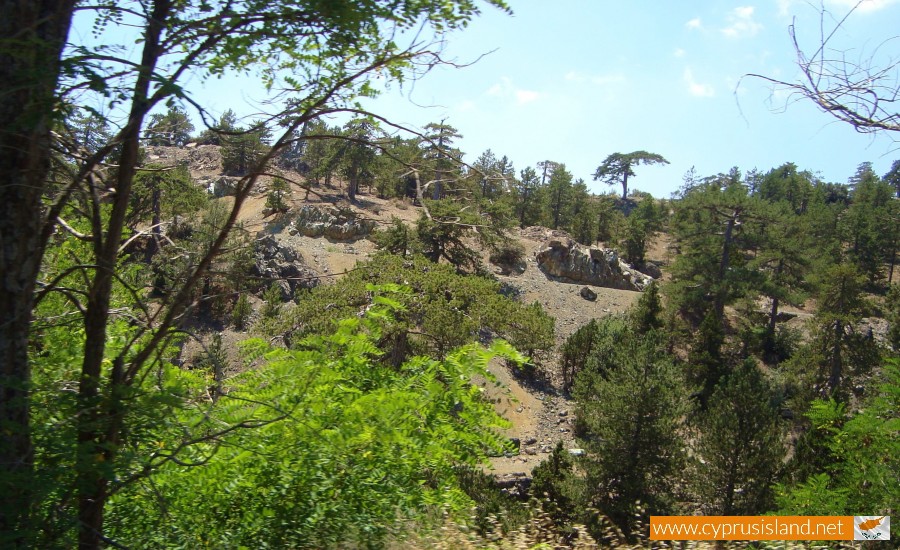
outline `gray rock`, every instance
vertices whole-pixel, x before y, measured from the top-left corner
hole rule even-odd
[[[542,249],[537,252],[536,259],[541,270],[546,274],[564,281],[625,290],[641,291],[654,280],[650,277],[637,271],[621,260],[614,250],[583,246],[570,239],[554,239],[547,242]]]
[[[596,293],[588,287],[583,287],[580,291],[581,297],[587,300],[592,301],[596,301],[597,297]]]
[[[662,277],[662,272],[659,266],[655,263],[647,261],[645,261],[640,264],[636,266],[637,270],[646,275],[655,279],[658,279]]]
[[[310,237],[324,237],[338,241],[348,241],[360,239],[371,233],[375,226],[375,221],[360,219],[351,209],[341,208],[334,208],[322,209],[315,206],[303,206],[292,223],[292,228],[304,235]]]
[[[283,301],[292,299],[298,288],[312,288],[318,284],[316,273],[307,267],[303,262],[302,256],[292,248],[281,243],[272,235],[267,235],[256,242],[254,248],[254,265],[251,273],[261,278],[263,288],[273,283],[281,288]]]
[[[237,187],[237,185],[241,178],[228,176],[220,176],[220,177],[207,181],[207,191],[215,197],[220,198],[226,196],[230,196],[234,195]]]

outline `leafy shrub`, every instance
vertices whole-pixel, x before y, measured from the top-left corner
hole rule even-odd
[[[197,411],[181,410],[185,425],[200,426],[207,435],[181,451],[182,434],[176,431],[142,442],[156,451],[158,469],[141,482],[125,486],[113,496],[107,514],[108,536],[141,547],[339,547],[351,541],[363,541],[366,546],[379,546],[386,536],[403,529],[405,520],[423,520],[444,509],[460,521],[473,503],[459,485],[458,466],[478,466],[488,450],[500,450],[508,443],[497,430],[508,426],[471,382],[473,376],[491,378],[486,369],[491,358],[498,355],[513,360],[522,359],[506,342],[498,341],[488,350],[471,344],[448,354],[444,362],[418,356],[395,369],[378,363],[381,321],[397,309],[397,301],[369,287],[378,299],[366,315],[341,321],[331,335],[307,337],[300,352],[272,348],[260,339],[243,343],[245,357],[258,365],[227,382],[228,388],[214,404]],[[178,461],[165,460],[179,451]]]

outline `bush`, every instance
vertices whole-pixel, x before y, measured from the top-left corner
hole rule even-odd
[[[518,354],[501,342],[489,349],[470,346],[451,352],[445,362],[419,357],[395,369],[376,362],[380,320],[391,315],[390,297],[363,316],[343,320],[334,333],[307,339],[304,351],[276,350],[260,339],[243,344],[246,359],[266,364],[228,380],[229,388],[216,403],[181,412],[184,423],[196,433],[184,433],[180,424],[155,426],[144,442],[162,456],[178,455],[179,461],[163,461],[140,482],[126,485],[112,497],[107,511],[108,533],[112,540],[126,540],[135,547],[158,548],[169,547],[338,548],[359,540],[367,547],[381,547],[385,537],[402,529],[407,521],[422,521],[442,510],[461,520],[474,503],[461,489],[459,466],[474,468],[489,450],[502,449],[507,441],[497,431],[509,426],[471,385],[472,378],[488,376],[487,364],[496,354],[514,360]],[[167,384],[193,384],[184,371],[165,372]],[[197,440],[188,450],[179,448],[186,436]]]
[[[247,327],[247,323],[252,313],[252,308],[246,294],[241,294],[236,302],[232,312],[232,320],[234,327],[238,330],[243,330]]]
[[[489,260],[494,264],[510,268],[519,267],[524,263],[524,255],[525,251],[523,246],[519,243],[508,238],[498,245],[491,253]]]

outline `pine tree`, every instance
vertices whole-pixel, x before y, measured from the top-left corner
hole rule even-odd
[[[249,130],[238,128],[234,130],[238,134],[222,138],[222,152],[223,171],[228,174],[238,176],[244,176],[251,171],[267,149],[267,143],[271,136],[269,131],[264,124],[258,122],[252,124]]]
[[[567,218],[571,205],[573,189],[572,174],[566,169],[564,164],[559,164],[555,166],[550,174],[546,189],[549,202],[548,209],[548,225],[553,229],[558,229]]]
[[[176,106],[170,108],[166,114],[155,114],[151,116],[145,133],[150,145],[159,146],[183,146],[189,141],[191,133],[194,131],[194,127],[185,111]]]
[[[698,423],[699,431],[694,468],[694,486],[705,513],[712,515],[755,515],[771,510],[772,496],[771,487],[781,466],[785,451],[781,441],[782,431],[779,425],[778,412],[771,403],[772,391],[752,359],[748,359],[721,381],[710,398],[707,411],[703,413]]]
[[[827,372],[827,388],[830,395],[835,396],[842,385],[849,368],[851,372],[857,369],[871,366],[873,359],[877,362],[878,353],[872,340],[865,335],[858,334],[855,329],[868,305],[862,294],[863,280],[853,265],[848,263],[834,264],[819,276],[817,299],[819,307],[816,323],[815,343],[822,351],[825,364],[821,365]]]
[[[663,314],[663,307],[659,290],[659,285],[654,281],[645,289],[634,308],[629,313],[632,330],[638,335],[661,329],[663,325],[662,312]]]
[[[759,225],[764,221],[760,215],[760,199],[749,196],[741,180],[740,172],[735,168],[728,174],[722,174],[706,179],[702,185],[695,186],[678,201],[672,221],[673,232],[681,252],[673,265],[673,282],[668,288],[670,298],[675,309],[696,323],[706,315],[707,310],[711,307],[720,323],[724,322],[724,307],[753,291],[754,285],[758,285],[760,274],[747,266],[758,239]]]
[[[540,223],[544,215],[542,211],[543,207],[540,179],[536,171],[532,167],[527,167],[520,172],[520,177],[516,184],[517,198],[516,196],[515,207],[516,217],[519,222],[519,226],[523,228]]]
[[[289,209],[287,201],[290,195],[290,190],[288,182],[283,177],[277,176],[273,178],[266,201],[266,207],[274,213],[280,213],[285,212]]]
[[[608,516],[627,533],[631,533],[641,506],[648,514],[663,515],[673,511],[675,493],[684,462],[683,445],[680,428],[686,409],[686,389],[680,371],[662,349],[659,334],[652,332],[638,337],[631,334],[618,341],[611,362],[616,366],[605,373],[591,373],[577,378],[578,420],[583,429],[584,445],[588,453],[584,465],[592,505]]]

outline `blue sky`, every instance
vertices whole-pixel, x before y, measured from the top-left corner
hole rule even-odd
[[[788,28],[794,20],[802,46],[816,47],[819,30],[819,2],[802,0],[758,0],[754,2],[699,1],[508,0],[515,14],[511,16],[489,7],[467,29],[452,36],[443,55],[466,64],[495,49],[472,66],[461,68],[438,67],[412,86],[392,89],[365,105],[378,114],[417,127],[446,118],[464,137],[456,143],[471,162],[487,148],[512,160],[517,170],[546,159],[562,162],[597,193],[612,189],[591,180],[592,171],[611,153],[644,150],[664,155],[672,164],[639,168],[631,186],[664,198],[681,185],[683,174],[694,165],[700,176],[728,171],[732,167],[767,170],[789,161],[831,182],[846,182],[861,161],[872,161],[877,173],[885,174],[900,151],[890,135],[862,135],[804,102],[789,103],[786,95],[755,79],[740,80],[745,73],[759,73],[788,80],[798,76]],[[900,0],[865,0],[835,36],[835,45],[862,59],[895,32],[900,18]],[[197,100],[216,114],[232,107],[239,114],[252,114],[261,90],[252,77],[242,76],[191,84]],[[843,17],[857,0],[824,0],[826,8],[837,18]],[[883,46],[884,53],[900,56],[900,39]]]
[[[608,154],[642,149],[664,155],[672,164],[640,168],[632,185],[658,196],[667,196],[681,184],[684,173],[694,165],[701,176],[723,172],[734,166],[767,170],[790,160],[830,181],[846,182],[861,161],[873,161],[877,173],[884,174],[900,153],[890,136],[865,136],[802,102],[786,106],[786,97],[758,80],[737,81],[746,73],[760,73],[790,79],[797,75],[788,27],[795,18],[800,39],[812,45],[818,37],[818,9],[801,0],[771,0],[750,4],[710,0],[689,2],[569,0],[512,0],[513,17],[490,10],[450,42],[446,54],[465,62],[493,49],[497,50],[469,68],[436,70],[406,92],[414,102],[431,108],[414,108],[408,99],[395,94],[380,98],[371,107],[404,122],[420,125],[445,118],[465,136],[460,145],[471,161],[487,148],[510,157],[518,169],[545,159],[564,162],[576,177],[583,177],[596,192],[610,189],[592,180],[591,174]],[[835,43],[860,54],[895,34],[900,17],[900,2],[870,0],[854,13]],[[827,2],[825,6],[841,18],[855,2]]]

